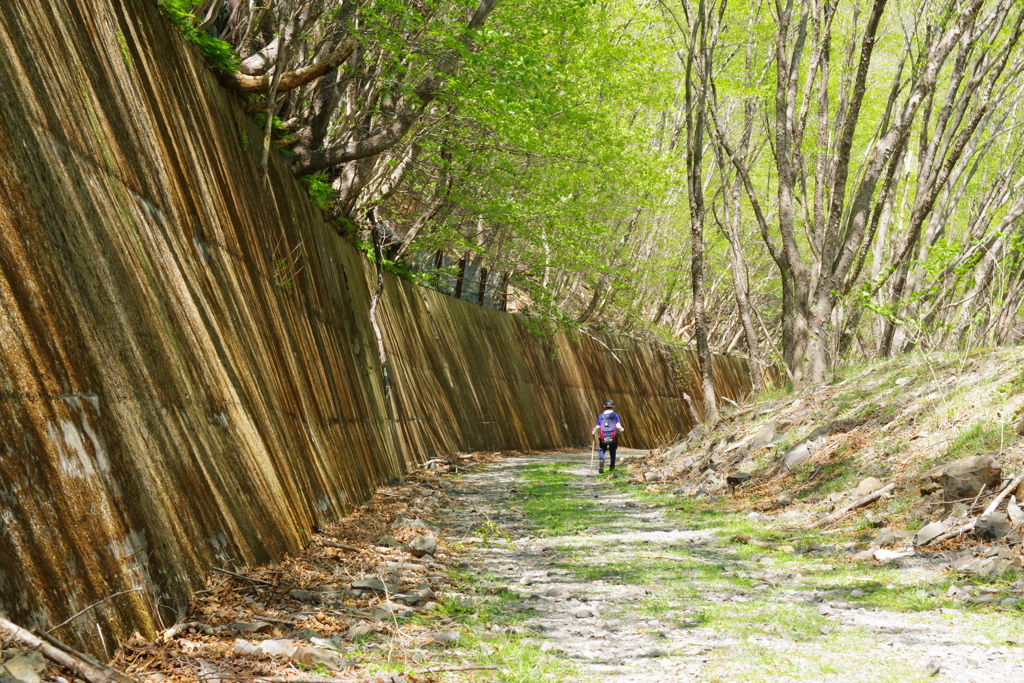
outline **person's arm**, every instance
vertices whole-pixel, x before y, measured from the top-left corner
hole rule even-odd
[[[618,431],[624,431],[624,429],[621,423],[621,418],[617,413],[616,415],[616,426]]]

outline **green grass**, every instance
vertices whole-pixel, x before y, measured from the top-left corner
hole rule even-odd
[[[433,644],[428,646],[437,656],[431,660],[430,666],[462,666],[469,665],[498,667],[496,671],[465,672],[459,680],[480,681],[496,681],[502,683],[540,683],[567,678],[579,681],[576,665],[554,652],[541,652],[541,642],[528,633],[506,633],[504,629],[521,624],[526,615],[522,611],[509,609],[520,597],[505,588],[479,596],[484,586],[498,585],[501,577],[452,569],[448,574],[449,583],[458,592],[476,596],[472,600],[456,595],[445,595],[438,602],[438,607],[430,614],[419,613],[400,621],[428,626],[433,630],[456,630],[460,633],[459,641],[450,645]],[[416,674],[419,669],[396,661],[376,663],[370,670],[410,674]],[[363,654],[368,658],[379,657],[382,651],[369,649]],[[380,638],[368,638],[376,642]]]
[[[1012,396],[1020,393],[1024,393],[1024,371],[1022,371],[1013,378],[999,387],[998,390],[999,391],[1007,396]]]
[[[208,61],[219,70],[231,73],[237,71],[239,59],[237,54],[231,44],[227,42],[214,37],[196,27],[196,19],[192,13],[201,0],[158,0],[158,6],[180,32],[186,41],[196,46]]]
[[[970,456],[993,454],[1013,440],[1013,434],[1011,429],[1002,425],[994,425],[983,422],[976,422],[958,434],[950,444],[942,460],[951,461]]]
[[[751,603],[729,603],[706,608],[705,613],[707,623],[718,631],[739,635],[766,634],[801,639],[820,636],[822,627],[829,622],[817,612],[816,606],[790,602],[786,603],[753,602]]]
[[[525,468],[523,474],[523,485],[521,489],[522,508],[527,518],[538,532],[549,535],[575,535],[590,527],[610,522],[618,517],[615,511],[588,499],[576,497],[566,490],[577,480],[576,476],[566,471],[566,464],[549,465],[532,465]]]

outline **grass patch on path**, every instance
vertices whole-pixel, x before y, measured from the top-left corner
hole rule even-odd
[[[578,534],[588,528],[612,522],[617,516],[614,511],[592,499],[580,497],[579,493],[571,488],[579,478],[567,470],[569,465],[561,463],[526,466],[523,471],[521,492],[523,511],[537,533],[555,536]]]

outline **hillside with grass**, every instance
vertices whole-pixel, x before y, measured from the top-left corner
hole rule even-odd
[[[633,474],[651,490],[688,498],[714,498],[729,493],[723,505],[768,515],[785,524],[853,527],[862,543],[872,541],[882,528],[891,530],[897,539],[886,545],[923,545],[914,532],[934,522],[949,530],[966,525],[1003,493],[991,515],[1005,517],[1009,530],[997,537],[1020,546],[1020,523],[1017,504],[1024,492],[1016,487],[1003,492],[1024,469],[1024,351],[1018,347],[958,354],[921,354],[845,368],[830,383],[795,392],[780,389],[755,397],[749,404],[724,411],[722,419],[711,429],[699,425],[681,443],[653,452]],[[951,498],[942,483],[952,469],[976,465],[988,467],[988,482],[958,498]],[[955,548],[993,538],[971,529],[938,542],[938,548]],[[835,514],[892,484],[881,496],[839,515]]]

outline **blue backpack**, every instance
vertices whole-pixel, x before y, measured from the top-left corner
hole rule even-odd
[[[615,442],[617,434],[616,421],[617,423],[617,416],[615,413],[601,414],[599,423],[600,433],[600,442],[607,445]]]

